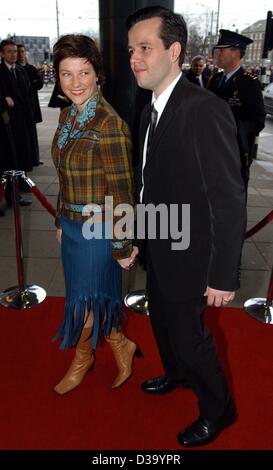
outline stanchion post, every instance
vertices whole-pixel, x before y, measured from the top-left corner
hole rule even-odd
[[[267,300],[272,304],[273,300],[273,265],[272,267],[271,276],[268,292]]]
[[[127,307],[131,310],[137,313],[145,315],[149,315],[148,304],[148,298],[147,294],[145,290],[138,290],[127,294],[124,299],[124,303],[126,307]]]
[[[267,294],[267,298],[255,298],[249,299],[245,302],[244,307],[245,311],[251,316],[255,319],[263,323],[269,324],[273,324],[273,265],[272,268],[270,281]]]
[[[20,173],[15,171],[11,176],[10,182],[12,191],[11,192],[12,201],[14,216],[15,233],[16,251],[17,264],[18,284],[19,289],[23,291],[25,288],[24,276],[23,263],[23,248],[22,244],[21,221],[20,217],[19,196],[19,181]]]
[[[31,307],[40,303],[46,298],[46,291],[41,287],[34,285],[25,285],[23,263],[23,256],[22,239],[20,215],[19,196],[19,178],[25,176],[24,172],[11,170],[4,173],[4,174],[12,188],[12,202],[13,206],[15,227],[16,245],[17,271],[18,279],[18,286],[14,286],[5,290],[4,292],[0,293],[0,304],[8,308],[23,309],[31,308]]]
[[[7,182],[6,178],[2,177],[1,176],[0,183],[0,191],[4,192],[3,193],[3,197],[5,194],[6,186]],[[1,198],[0,201],[1,203]]]

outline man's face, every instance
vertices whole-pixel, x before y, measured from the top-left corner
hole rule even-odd
[[[18,57],[18,59],[17,59],[19,63],[25,63],[26,61],[26,52],[24,47],[19,47],[17,51]]]
[[[128,37],[128,48],[130,56],[130,62],[132,70],[140,87],[154,91],[157,97],[169,85],[174,78],[173,75],[175,71],[179,71],[177,56],[178,48],[180,53],[180,47],[179,43],[173,43],[169,49],[165,49],[162,39],[159,37],[161,25],[161,20],[158,16],[150,19],[144,20],[137,23],[129,30]]]
[[[4,61],[10,65],[12,65],[16,63],[17,57],[17,46],[15,45],[5,45],[2,50],[1,55]]]
[[[239,49],[229,48],[216,48],[215,51],[215,56],[217,61],[217,65],[221,68],[225,70],[229,70],[232,66],[233,67],[235,62],[240,61],[240,53]]]
[[[204,66],[204,64],[203,60],[199,60],[192,64],[192,73],[193,71],[194,75],[196,75],[198,76],[202,74]]]

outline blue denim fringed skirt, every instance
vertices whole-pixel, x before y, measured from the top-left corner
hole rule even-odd
[[[123,315],[121,297],[121,268],[112,255],[112,239],[106,239],[105,235],[107,228],[107,223],[100,224],[104,236],[100,239],[96,238],[86,239],[82,232],[83,223],[61,217],[62,237],[61,248],[66,290],[66,299],[64,320],[53,339],[62,338],[60,349],[72,347],[76,345],[80,337],[85,320],[85,312],[92,310],[94,320],[92,334],[92,347],[96,348],[102,323],[105,336],[109,335],[112,327],[119,328],[121,319]],[[90,228],[95,227],[89,224]]]

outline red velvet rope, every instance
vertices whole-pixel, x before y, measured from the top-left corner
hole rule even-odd
[[[47,209],[50,214],[54,217],[56,216],[56,210],[42,193],[28,177],[25,181],[31,189],[42,205]],[[245,233],[245,239],[249,238],[255,234],[265,226],[273,220],[273,210],[265,216],[261,221]],[[267,300],[272,303],[273,299],[273,270],[272,268],[271,278],[268,291],[268,295]],[[4,195],[4,190],[2,185],[0,185],[0,203]]]
[[[265,216],[261,221],[249,230],[247,231],[245,235],[245,239],[247,239],[254,235],[255,234],[262,228],[273,220],[273,210]]]
[[[31,187],[32,192],[33,192],[43,206],[47,209],[50,214],[54,217],[56,216],[56,210],[43,194],[36,186],[32,186],[34,187]]]
[[[56,215],[56,210],[47,199],[43,194],[32,181],[29,178],[25,179],[32,191],[36,196],[40,202],[50,213],[54,218]],[[249,230],[247,231],[245,235],[245,239],[249,238],[258,232],[262,228],[273,220],[273,210],[265,216],[261,221]],[[3,198],[4,192],[3,188],[0,185],[0,203],[2,199]]]

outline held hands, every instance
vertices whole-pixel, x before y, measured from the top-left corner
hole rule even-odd
[[[134,246],[130,257],[118,260],[117,260],[121,267],[126,270],[129,271],[134,265],[136,261],[136,258],[139,252],[139,250],[138,248]]]
[[[60,228],[58,228],[56,232],[56,238],[59,243],[60,245],[61,243],[62,233],[62,229]]]
[[[207,298],[207,302],[209,306],[217,306],[215,307],[225,306],[231,301],[235,298],[235,292],[233,291],[224,291],[215,289],[208,287],[207,288],[204,294]]]
[[[5,99],[9,107],[9,108],[13,108],[14,106],[14,101],[11,97],[7,96],[6,98],[5,96]]]

